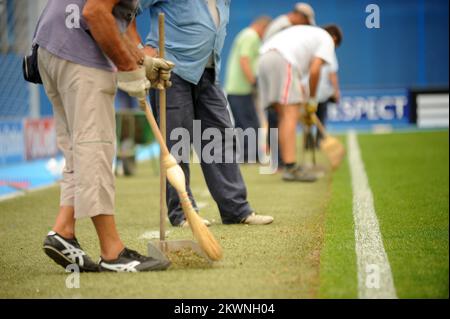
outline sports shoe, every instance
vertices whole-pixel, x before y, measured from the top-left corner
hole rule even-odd
[[[329,170],[326,166],[318,164],[306,163],[305,164],[299,165],[296,167],[297,171],[302,172],[308,172],[309,174],[313,174],[317,179],[321,179],[322,178],[327,174]]]
[[[166,270],[170,265],[170,260],[159,260],[151,257],[147,257],[142,255],[135,251],[131,250],[125,247],[117,259],[113,260],[104,260],[102,257],[99,262],[100,269],[101,271],[118,272],[136,272],[159,271]]]
[[[179,227],[184,228],[189,228],[190,226],[188,221],[186,220],[182,222]],[[209,227],[211,226],[211,222],[205,219],[202,219],[203,222],[205,226]]]
[[[258,215],[254,212],[246,218],[242,223],[244,224],[251,225],[266,225],[271,224],[274,220],[275,219],[271,216]]]
[[[82,249],[76,238],[72,239],[68,239],[61,236],[54,231],[50,231],[44,241],[43,249],[47,256],[48,256],[58,264],[65,268],[72,264],[76,264],[79,268],[80,272],[99,272],[99,267]]]
[[[285,168],[282,179],[285,181],[294,182],[292,181],[311,183],[317,181],[317,177],[314,173],[300,167],[296,167],[292,168]]]

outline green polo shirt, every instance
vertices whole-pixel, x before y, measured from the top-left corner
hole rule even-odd
[[[228,59],[227,70],[226,74],[225,87],[227,94],[234,95],[247,95],[252,93],[252,86],[248,81],[243,72],[240,63],[240,59],[243,57],[247,57],[250,59],[254,72],[256,72],[259,52],[262,42],[257,32],[251,28],[246,28],[238,34],[234,41],[230,55]]]

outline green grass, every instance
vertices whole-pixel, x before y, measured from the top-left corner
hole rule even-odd
[[[386,251],[391,265],[398,296],[402,298],[448,298],[449,294],[449,170],[449,140],[448,132],[424,132],[418,133],[379,135],[359,135],[358,139],[369,180],[374,196],[376,213],[378,217]],[[356,262],[351,185],[348,163],[346,161],[339,171],[334,175],[331,193],[332,198],[327,208],[324,245],[321,256],[320,290],[318,295],[323,298],[357,298]]]
[[[381,135],[363,135],[358,137],[371,188],[374,194],[375,208],[378,216],[386,250],[391,264],[397,293],[400,298],[449,298],[449,293],[449,137],[448,132]]]
[[[219,216],[216,207],[207,192],[199,167],[195,165],[192,177],[193,189],[198,201],[207,207],[202,210],[203,215],[217,221],[212,230],[223,246],[225,254],[224,260],[212,267],[188,268],[176,264],[167,272],[135,274],[81,274],[81,289],[67,289],[65,285],[66,273],[44,255],[41,249],[43,239],[54,220],[58,202],[58,188],[32,193],[27,196],[0,203],[0,298],[227,298],[316,298],[319,284],[319,269],[324,217],[324,206],[328,197],[327,193],[329,178],[312,185],[286,184],[281,181],[279,176],[259,175],[257,166],[242,167],[249,189],[249,197],[254,209],[262,214],[272,214],[276,219],[274,224],[266,227],[232,226],[219,226]],[[145,162],[139,168],[139,174],[134,178],[119,178],[117,182],[117,225],[124,241],[128,246],[146,252],[147,240],[138,238],[146,231],[158,229],[158,178],[152,174],[151,165]],[[77,236],[89,255],[96,259],[99,253],[99,249],[95,232],[90,220],[80,220],[77,227]],[[190,230],[170,228],[169,239],[192,239]]]
[[[352,209],[352,196],[349,166],[346,160],[339,171],[315,184],[309,185],[283,183],[278,176],[259,175],[257,166],[244,166],[242,170],[248,187],[250,201],[257,212],[275,216],[275,224],[265,227],[221,226],[217,209],[206,188],[199,166],[193,166],[192,187],[199,205],[203,206],[202,215],[214,221],[213,232],[224,247],[225,259],[211,267],[206,266],[175,264],[167,272],[136,274],[81,274],[81,289],[66,289],[65,282],[67,275],[64,270],[49,260],[41,250],[42,240],[54,221],[59,193],[57,188],[31,193],[27,196],[0,203],[0,298],[318,298],[357,298],[356,258]],[[391,264],[396,288],[400,298],[449,298],[449,183],[448,132],[375,135],[360,135],[359,140],[387,253]],[[150,162],[139,165],[138,175],[133,178],[118,178],[117,183],[117,223],[124,242],[132,248],[145,252],[148,240],[139,238],[144,232],[158,230],[158,177],[153,174]],[[78,222],[77,236],[91,257],[97,258],[99,249],[95,231],[89,219]],[[193,238],[189,230],[170,228],[169,240]]]
[[[327,207],[326,212],[325,233],[324,246],[321,255],[320,280],[320,285],[319,298],[357,298],[357,274],[355,246],[354,227],[352,209],[352,189],[349,168],[347,159],[345,159],[339,170],[334,174],[331,189],[331,199]]]

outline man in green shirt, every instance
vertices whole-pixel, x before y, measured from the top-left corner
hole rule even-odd
[[[241,31],[234,40],[233,46],[228,60],[226,76],[225,89],[228,95],[228,99],[235,121],[235,127],[244,130],[252,128],[257,132],[259,127],[259,122],[256,108],[253,97],[253,91],[256,84],[256,76],[257,62],[259,55],[259,51],[266,30],[271,21],[270,17],[260,17],[251,24],[251,26]],[[257,134],[256,135],[256,140],[247,142],[240,146],[241,154],[241,160],[245,162],[254,162],[257,158]],[[249,143],[255,143],[254,147],[249,147]],[[240,137],[241,145],[244,140]]]

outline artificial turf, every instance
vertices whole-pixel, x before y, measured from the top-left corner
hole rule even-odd
[[[349,167],[347,158],[345,158],[339,170],[335,172],[330,188],[330,199],[326,207],[326,214],[324,244],[321,254],[320,283],[319,298],[342,298],[349,299],[358,297],[357,286],[357,277],[355,243],[354,227],[352,211],[352,190]],[[345,139],[341,140],[345,145]]]
[[[386,250],[391,265],[398,296],[402,298],[449,298],[449,135],[446,131],[380,135],[360,135],[359,141],[370,185],[374,194],[375,206]]]
[[[313,184],[297,184],[283,183],[278,175],[259,175],[257,166],[243,166],[242,170],[248,186],[250,201],[257,212],[275,216],[275,224],[263,227],[252,227],[240,225],[222,226],[217,210],[203,180],[199,166],[193,165],[192,187],[203,215],[215,223],[211,229],[224,247],[225,259],[212,266],[201,264],[188,266],[176,263],[167,272],[135,274],[81,274],[81,289],[66,289],[67,273],[45,256],[41,249],[42,240],[54,220],[59,192],[57,187],[33,193],[0,203],[0,298],[317,298],[357,298],[356,262],[350,174],[346,159],[338,172]],[[375,207],[399,298],[448,298],[449,183],[448,132],[440,132],[358,136],[363,158],[375,200]],[[117,178],[117,223],[124,242],[132,248],[145,252],[148,240],[141,235],[158,229],[158,179],[149,163],[142,163],[134,178]],[[98,245],[95,232],[89,219],[78,222],[77,236],[88,253],[93,257],[98,257]],[[193,238],[189,230],[169,227],[169,240]]]
[[[375,210],[378,218],[385,248],[391,266],[398,298],[448,298],[449,292],[449,137],[447,132],[423,132],[380,135],[365,134],[357,135],[369,181],[374,197]],[[351,182],[347,160],[339,171],[334,175],[331,190],[331,198],[326,214],[324,246],[321,255],[320,290],[319,296],[323,298],[354,298],[358,297],[354,231]]]
[[[258,213],[274,215],[275,223],[269,226],[246,226],[242,225],[222,226],[217,209],[206,188],[199,167],[194,165],[192,177],[193,190],[202,209],[202,215],[216,222],[211,229],[223,246],[225,255],[224,260],[213,266],[187,267],[175,264],[167,272],[130,274],[81,274],[80,289],[68,289],[65,284],[67,275],[61,267],[53,263],[42,251],[42,240],[54,221],[58,200],[58,187],[33,193],[21,198],[0,202],[0,298],[204,298],[316,298],[319,285],[319,268],[324,216],[324,206],[328,197],[329,177],[313,185],[290,184],[282,182],[279,175],[258,175],[258,166],[244,166],[242,170],[248,185],[250,203]],[[132,178],[118,178],[117,183],[117,224],[123,240],[130,247],[145,253],[148,240],[141,238],[143,233],[158,230],[158,177],[154,175],[149,162],[139,165],[138,175]],[[93,257],[97,259],[99,249],[95,232],[89,220],[80,220],[77,227],[77,236],[85,250]],[[169,239],[192,239],[190,229],[170,228]]]

